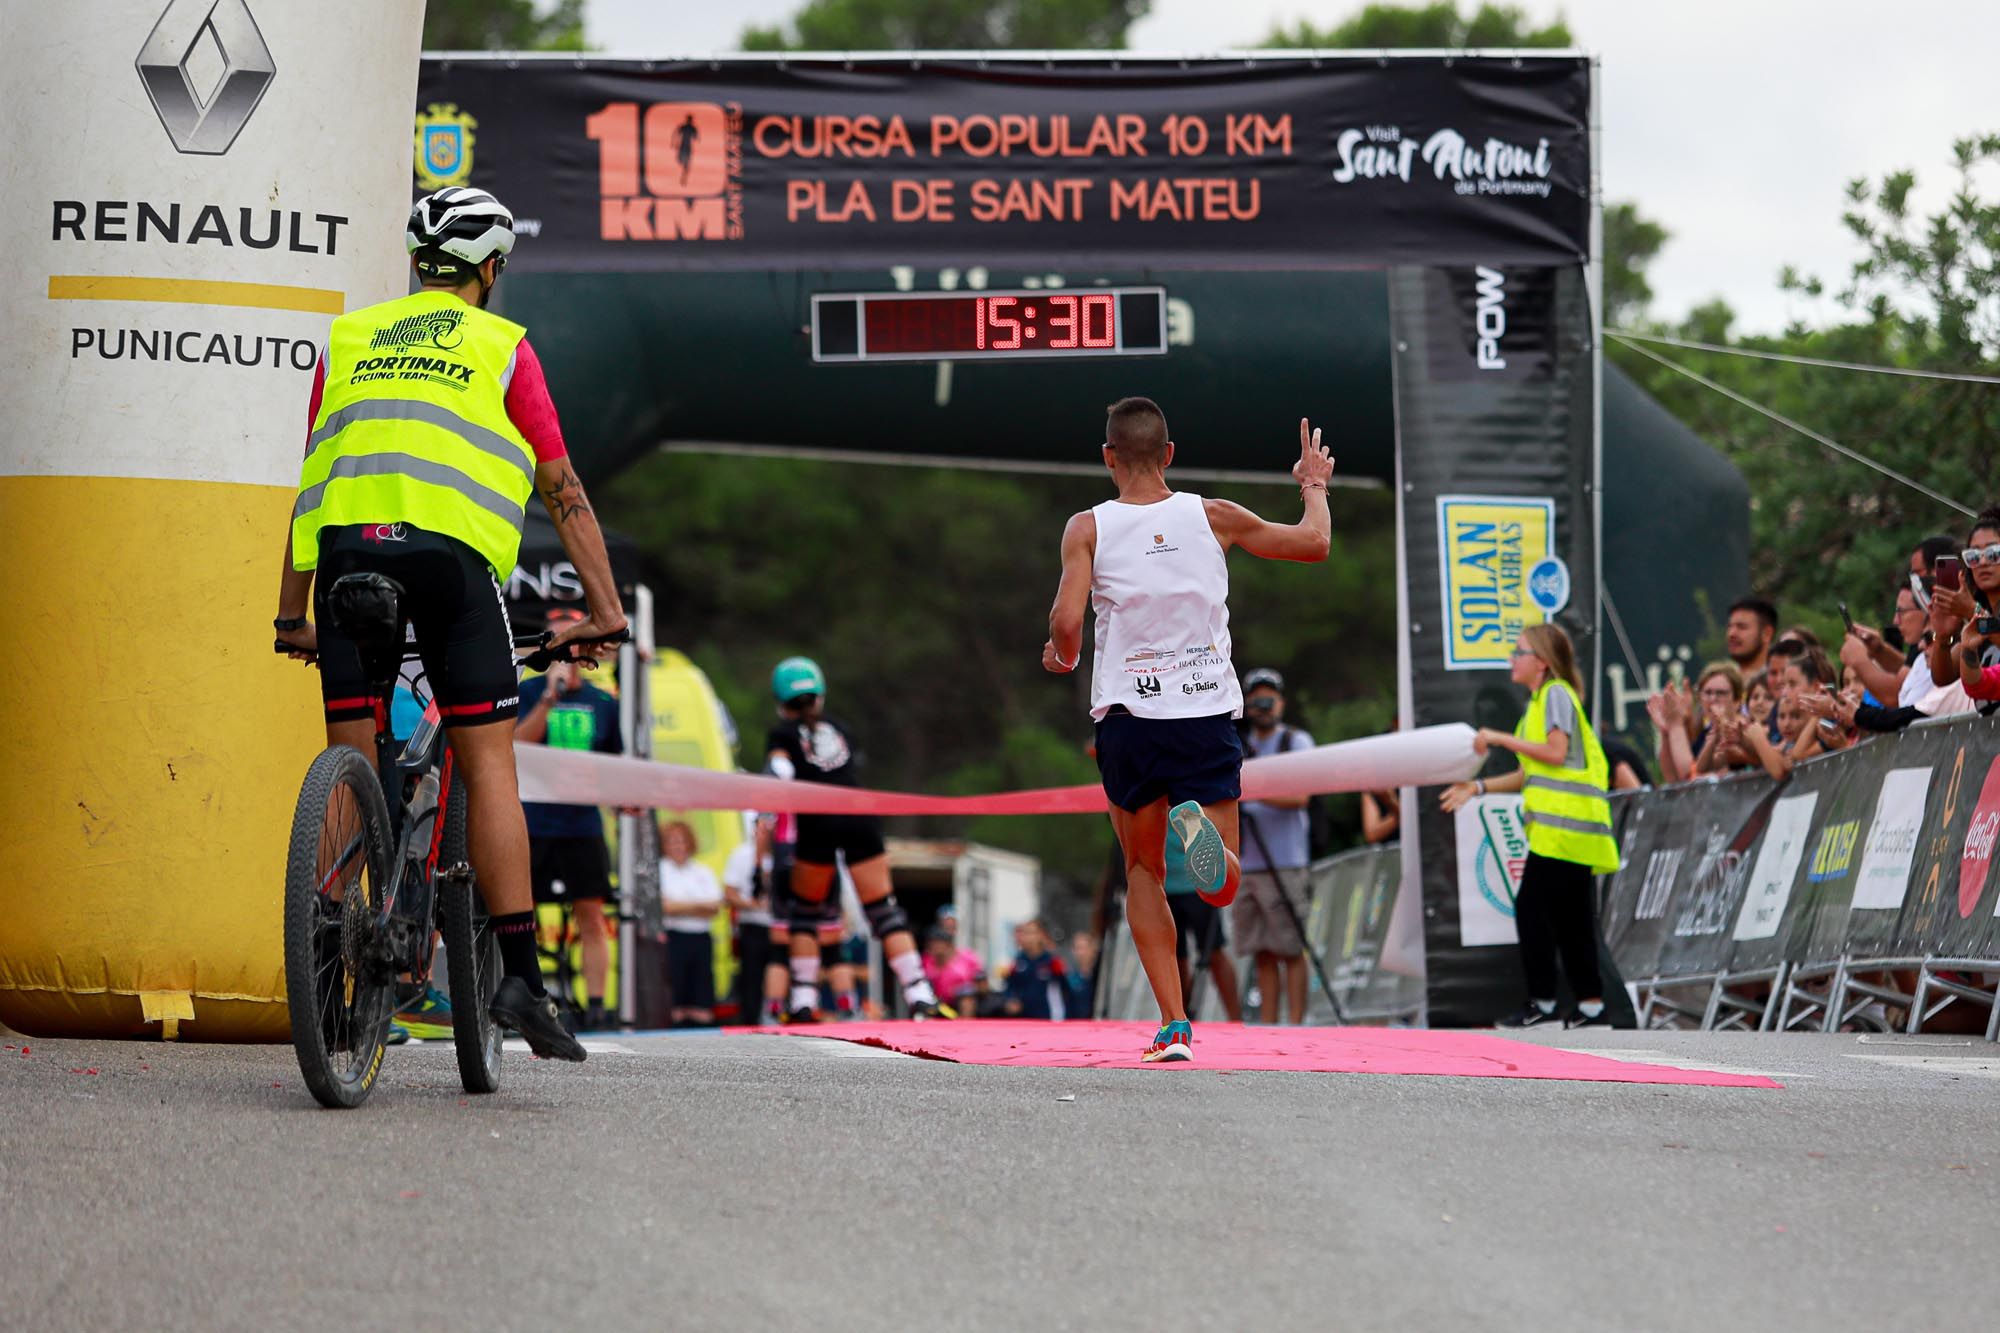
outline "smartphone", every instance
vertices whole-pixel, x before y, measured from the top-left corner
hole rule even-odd
[[[1933,570],[1933,581],[1936,588],[1948,590],[1955,590],[1961,587],[1963,570],[1960,558],[1956,556],[1942,555],[1935,560]]]
[[[1839,603],[1839,611],[1847,633],[1851,635],[1856,628],[1849,612],[1848,605],[1844,601]]]

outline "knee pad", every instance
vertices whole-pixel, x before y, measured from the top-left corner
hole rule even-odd
[[[911,929],[909,919],[892,892],[881,899],[862,905],[874,937],[879,941],[898,931],[907,931]]]
[[[830,969],[843,963],[841,942],[837,940],[822,940],[820,947],[820,955],[823,975]]]
[[[840,915],[838,899],[830,892],[824,900],[814,902],[794,894],[791,903],[790,929],[794,932],[816,937],[822,929],[835,926],[839,923]]]

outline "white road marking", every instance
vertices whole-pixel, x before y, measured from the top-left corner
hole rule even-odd
[[[1847,1058],[1953,1076],[1966,1075],[2000,1079],[2000,1060],[1959,1056],[1937,1056],[1861,1053],[1844,1053]]]
[[[1632,1063],[1651,1064],[1693,1072],[1707,1072],[1782,1079],[1803,1079],[1816,1077],[1810,1073],[1752,1068],[1731,1064],[1672,1055],[1660,1050],[1626,1048],[1612,1049],[1564,1048],[1560,1049]]]
[[[613,1054],[636,1055],[636,1050],[612,1041],[585,1038],[580,1041],[587,1053],[594,1054]],[[532,1052],[526,1042],[518,1039],[505,1040],[503,1046],[506,1051],[527,1054]]]

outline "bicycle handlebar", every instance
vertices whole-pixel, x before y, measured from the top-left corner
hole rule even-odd
[[[517,659],[518,664],[531,670],[545,671],[556,662],[576,662],[591,668],[598,664],[596,659],[578,654],[576,650],[580,645],[597,644],[621,645],[631,640],[629,627],[608,635],[570,640],[559,646],[551,647],[552,630],[512,636],[511,646],[515,648],[534,648],[533,652]],[[274,640],[274,653],[287,655],[301,650],[282,640]],[[413,648],[402,655],[402,662],[417,661],[420,655]],[[317,664],[318,654],[313,652],[307,660]]]

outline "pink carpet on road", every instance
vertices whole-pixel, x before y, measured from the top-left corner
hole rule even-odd
[[[1143,1068],[1151,1070],[1278,1071],[1511,1078],[1647,1084],[1779,1088],[1783,1085],[1761,1076],[1635,1063],[1472,1031],[1358,1027],[1275,1028],[1208,1023],[1196,1025],[1194,1064],[1147,1066],[1138,1057],[1154,1033],[1150,1024],[1122,1022],[977,1021],[850,1023],[783,1030],[786,1035],[842,1040],[932,1059],[969,1064],[1061,1068]]]

